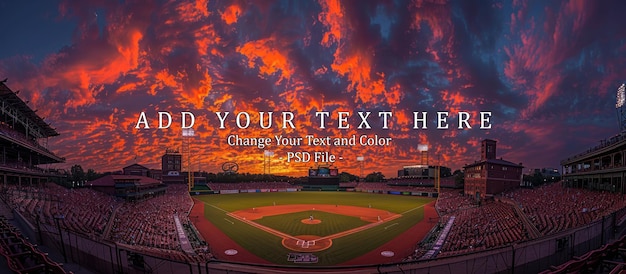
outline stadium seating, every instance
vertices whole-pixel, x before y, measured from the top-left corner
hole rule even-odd
[[[173,216],[178,215],[182,223],[190,223],[187,214],[192,206],[192,202],[187,193],[187,185],[169,185],[166,194],[142,201],[124,203],[117,211],[113,221],[113,226],[109,238],[114,241],[134,246],[143,246],[167,250],[171,250],[182,251],[178,240],[177,233]]]
[[[524,240],[528,238],[527,233],[521,221],[511,206],[507,204],[499,202],[489,202],[481,206],[455,212],[456,219],[442,248],[442,251],[439,256],[455,255],[467,252],[471,252],[499,247]]]
[[[62,216],[61,226],[79,233],[97,237],[101,237],[115,205],[119,203],[112,196],[89,189],[69,189],[53,184],[47,184],[46,186],[36,187],[23,186],[19,188],[14,185],[9,185],[9,198],[18,211],[32,220],[39,219],[43,224],[54,225],[55,218]]]
[[[551,234],[568,229],[581,226],[590,223],[595,220],[622,208],[626,207],[626,201],[622,195],[613,193],[569,188],[562,187],[560,183],[554,183],[534,189],[520,189],[504,194],[518,203],[530,220],[543,235]]]
[[[470,197],[464,195],[457,190],[442,190],[436,203],[436,208],[440,216],[440,224],[450,216],[455,216],[456,220],[441,250],[439,257],[456,255],[505,246],[516,242],[528,240],[537,231],[528,231],[527,227],[534,230],[532,226],[536,227],[540,234],[546,235],[585,225],[625,207],[626,200],[622,194],[594,191],[583,189],[565,188],[559,183],[554,183],[534,189],[518,189],[502,194],[502,200],[513,201],[509,203],[500,202],[499,197],[478,207]],[[586,267],[590,263],[597,264],[598,254],[590,254],[583,265],[575,262],[561,266],[568,271]],[[417,259],[431,248],[428,242],[416,248],[416,252],[406,259]],[[619,223],[624,220],[626,216],[619,215],[615,217]],[[524,226],[525,219],[529,220],[531,224]],[[440,233],[440,230],[433,230],[433,233]],[[522,210],[514,208],[518,205]],[[432,234],[429,238],[435,238]]]
[[[136,202],[127,202],[116,199],[112,196],[88,188],[74,189],[68,189],[51,183],[44,186],[24,186],[8,185],[4,191],[10,205],[34,223],[38,220],[43,224],[55,226],[55,218],[62,217],[58,223],[61,227],[96,240],[109,240],[128,245],[129,249],[140,250],[148,250],[151,255],[187,261],[202,262],[213,257],[204,241],[199,238],[189,219],[188,215],[193,203],[187,191],[187,185],[169,185],[166,194],[142,201]],[[195,256],[183,253],[178,240],[178,236],[173,216],[177,214],[195,251]],[[107,235],[107,227],[111,228]]]
[[[0,216],[0,254],[6,259],[8,267],[15,273],[48,273],[53,274],[68,273],[63,269],[62,265],[50,260],[46,254],[38,250],[35,245],[33,245],[24,238],[18,229],[9,224],[7,220]]]
[[[385,192],[390,191],[405,191],[426,192],[432,192],[436,190],[431,186],[418,186],[395,184],[389,184],[386,182],[360,182],[355,188],[356,190],[363,191],[381,191]]]
[[[39,144],[36,140],[28,138],[26,135],[21,132],[17,131],[9,126],[5,124],[0,124],[0,135],[3,135],[9,137],[14,140],[22,143],[23,144],[29,145],[46,153],[53,155],[53,153],[43,146]]]
[[[436,208],[439,214],[442,216],[450,214],[456,211],[476,207],[476,203],[469,197],[464,195],[458,190],[441,189],[439,194],[439,198],[436,203]]]
[[[626,249],[623,248],[626,246],[626,235],[609,244],[604,245],[581,256],[572,259],[558,266],[552,266],[548,269],[539,273],[543,274],[566,273],[607,273],[606,270],[610,273],[622,273],[626,264]]]

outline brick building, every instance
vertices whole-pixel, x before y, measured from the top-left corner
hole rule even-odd
[[[481,143],[481,160],[464,167],[465,177],[464,194],[475,196],[477,200],[500,193],[507,190],[519,187],[522,181],[522,174],[523,166],[520,164],[516,164],[505,160],[496,158],[496,140],[485,139]]]

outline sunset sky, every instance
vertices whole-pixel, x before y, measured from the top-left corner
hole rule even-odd
[[[359,174],[355,158],[365,156],[365,172],[380,171],[392,178],[403,165],[418,163],[417,144],[430,144],[430,165],[439,163],[457,169],[480,158],[480,140],[487,138],[498,140],[498,157],[532,168],[558,167],[561,159],[580,152],[619,132],[615,106],[616,89],[626,80],[626,31],[623,18],[626,2],[620,1],[289,1],[208,1],[0,1],[1,46],[0,55],[0,79],[8,78],[7,84],[61,134],[50,139],[49,149],[68,160],[62,167],[78,164],[101,172],[117,170],[136,162],[151,168],[160,168],[160,157],[167,148],[181,148],[180,111],[192,111],[196,116],[196,135],[193,139],[194,170],[219,171],[226,160],[238,162],[240,172],[262,173],[263,149],[227,146],[226,136],[237,133],[242,137],[304,136],[308,134],[334,137],[368,134],[394,138],[390,147],[269,147],[273,152],[272,173],[304,176],[312,163],[287,163],[284,158],[288,151],[328,151],[345,159],[334,163],[340,170]],[[258,127],[258,111],[292,112],[296,129],[283,130],[279,123],[269,130]],[[429,121],[427,130],[412,130],[412,111],[428,111]],[[156,129],[157,110],[173,112],[174,122],[171,129]],[[249,129],[237,129],[233,117],[242,110],[251,113],[253,122]],[[436,130],[435,111],[451,111],[449,130]],[[472,129],[456,130],[457,111],[471,112]],[[350,129],[337,129],[336,111],[351,111]],[[356,129],[360,121],[355,111],[371,111],[371,130]],[[479,130],[479,111],[492,111],[491,130]],[[327,127],[320,130],[315,111],[332,111]],[[141,111],[146,111],[152,129],[134,129]],[[377,111],[394,111],[388,130],[384,130]],[[231,111],[225,129],[218,129],[217,111]]]

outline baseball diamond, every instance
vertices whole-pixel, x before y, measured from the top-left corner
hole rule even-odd
[[[286,192],[202,196],[196,201],[192,214],[203,214],[205,218],[195,218],[197,227],[206,239],[223,238],[215,236],[223,235],[225,239],[209,243],[218,259],[270,264],[295,264],[294,260],[287,260],[289,253],[314,254],[318,260],[315,265],[326,265],[374,263],[392,262],[412,253],[415,244],[421,240],[432,227],[434,223],[424,221],[425,208],[429,216],[436,216],[430,198],[410,196],[338,192]],[[231,256],[220,256],[222,250],[232,250],[244,251]],[[390,257],[381,256],[379,249],[390,250],[396,255]]]

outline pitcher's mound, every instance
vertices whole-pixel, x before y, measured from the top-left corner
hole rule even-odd
[[[307,218],[308,219],[302,219],[301,222],[305,224],[317,224],[321,223],[321,220],[317,219],[315,219],[311,220]]]

